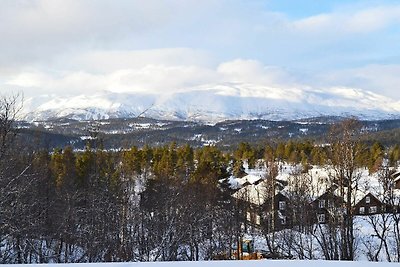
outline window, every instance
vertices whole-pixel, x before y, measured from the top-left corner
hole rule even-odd
[[[377,213],[377,207],[375,206],[371,206],[370,209],[370,213]]]
[[[366,196],[365,201],[368,205],[371,201],[370,196]]]
[[[362,214],[366,213],[365,212],[365,207],[360,207],[359,209],[359,213]]]
[[[333,202],[332,200],[328,200],[328,208],[333,208],[334,207]]]
[[[319,200],[319,208],[325,208],[325,200],[321,199],[323,200]]]
[[[258,225],[262,224],[261,223],[261,219],[260,215],[256,215],[256,222],[254,222]]]
[[[285,210],[286,206],[286,202],[284,201],[279,201],[279,210]]]
[[[317,215],[318,223],[325,223],[325,214],[319,214]]]

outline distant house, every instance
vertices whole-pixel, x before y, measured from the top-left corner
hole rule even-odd
[[[370,215],[383,213],[387,211],[388,209],[380,200],[371,193],[367,193],[354,207],[354,214],[357,215]]]
[[[393,179],[394,187],[396,189],[400,189],[400,171],[397,171],[395,172],[391,175]]]
[[[311,208],[314,214],[314,222],[317,223],[324,224],[329,222],[333,220],[333,219],[337,219],[338,215],[343,214],[343,205],[345,202],[342,197],[336,195],[333,189],[331,189],[326,192],[314,200],[311,204]]]
[[[292,225],[292,215],[291,206],[288,198],[281,192],[277,191],[273,197],[271,193],[267,192],[267,182],[264,180],[244,187],[234,193],[233,197],[237,199],[238,204],[245,214],[244,213],[245,221],[245,227],[250,226],[263,227],[271,231],[275,231],[291,227]]]
[[[279,192],[275,194],[275,196],[267,199],[264,204],[262,209],[264,213],[263,223],[265,227],[271,231],[277,231],[288,228],[291,228],[293,225],[292,219],[293,215],[293,211],[291,207],[289,198],[285,196],[282,192]]]
[[[249,225],[254,226],[261,226],[262,206],[265,201],[265,186],[262,181],[256,180],[257,184],[251,184],[247,179],[242,183],[242,187],[235,192],[232,196],[236,199],[237,206],[242,213],[243,221],[245,228]]]

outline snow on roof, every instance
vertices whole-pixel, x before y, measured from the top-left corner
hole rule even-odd
[[[263,205],[266,199],[266,192],[265,194],[266,186],[266,182],[265,180],[257,184],[252,184],[242,188],[233,194],[233,197],[249,202],[256,205]]]
[[[254,175],[250,175],[250,174],[242,178],[246,179],[249,183],[253,184],[258,181],[262,179],[262,177]]]
[[[262,181],[264,176],[260,174],[258,175],[253,174],[249,174],[241,178],[237,178],[233,176],[231,176],[228,180],[229,183],[231,188],[233,189],[237,189],[241,188],[246,185],[251,184],[256,184],[260,182],[261,179]]]
[[[299,186],[305,186],[306,188],[305,192],[307,193],[311,201],[316,199],[327,192],[332,186],[328,179],[330,174],[328,169],[323,167],[317,166],[312,166],[307,173],[303,173],[296,169],[292,168],[293,173],[287,173],[283,175],[277,176],[286,180],[288,184],[282,191],[285,195],[289,196],[292,192],[296,192],[296,190],[299,190]]]
[[[394,182],[396,182],[400,180],[400,171],[399,170],[397,171],[396,172],[392,174],[393,179],[394,177]]]

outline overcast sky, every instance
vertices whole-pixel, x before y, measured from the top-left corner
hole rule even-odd
[[[400,1],[396,0],[333,0],[329,1],[313,0],[165,0],[0,0],[0,92],[23,91],[28,97],[43,94],[70,95],[103,91],[124,92],[172,92],[216,84],[240,81],[280,87],[291,86],[307,86],[318,89],[338,86],[358,88],[400,100]]]

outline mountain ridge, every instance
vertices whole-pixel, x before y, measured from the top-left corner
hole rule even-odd
[[[113,118],[130,118],[144,115],[145,116],[157,119],[210,122],[212,123],[232,119],[236,120],[247,119],[282,120],[295,120],[321,116],[340,116],[344,117],[355,116],[362,120],[387,119],[395,119],[400,118],[400,106],[399,102],[365,91],[348,88],[340,88],[332,89],[332,92],[306,89],[290,90],[281,89],[278,94],[272,88],[262,87],[253,88],[252,85],[221,85],[209,88],[197,88],[186,91],[156,94],[152,93],[118,93],[107,91],[91,95],[87,94],[66,97],[50,95],[28,98],[24,119],[31,121],[62,117],[80,120],[95,120]]]

